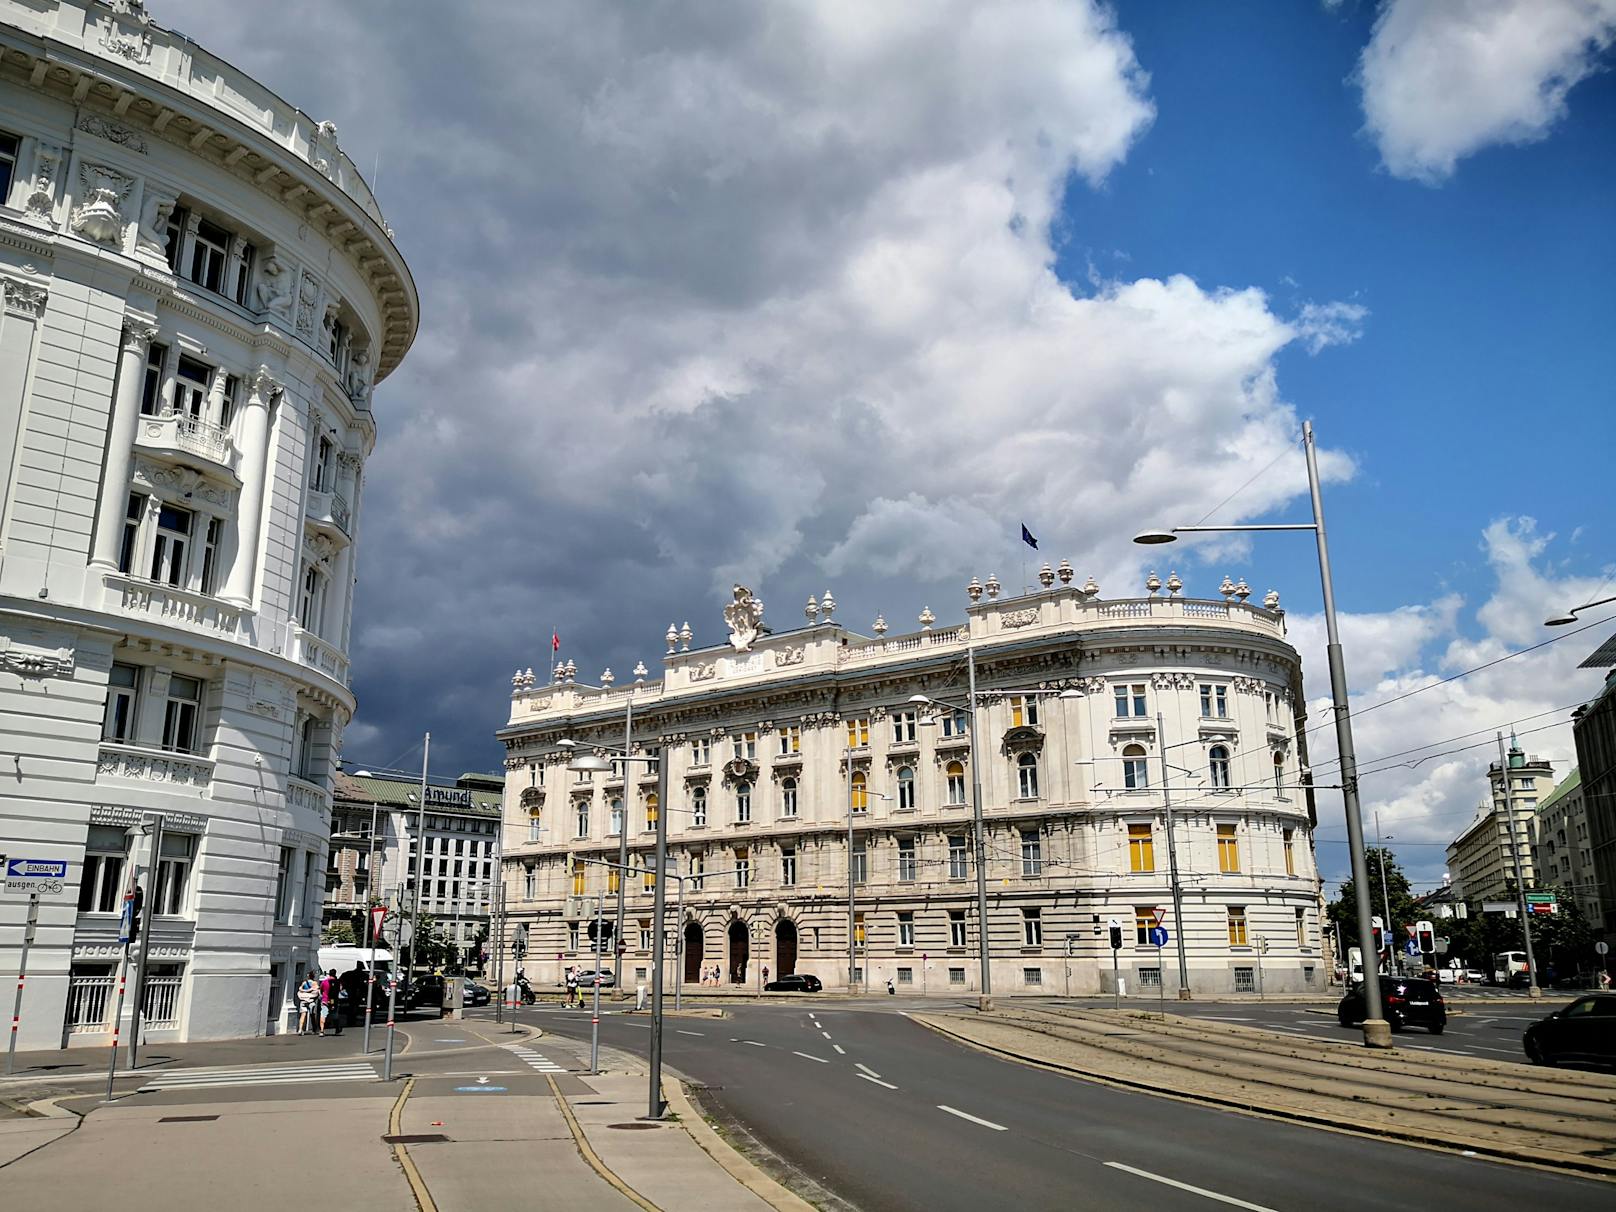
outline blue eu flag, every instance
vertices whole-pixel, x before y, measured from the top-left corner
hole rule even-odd
[[[1021,537],[1024,542],[1034,549],[1038,549],[1038,542],[1028,529],[1025,524],[1021,524]]]

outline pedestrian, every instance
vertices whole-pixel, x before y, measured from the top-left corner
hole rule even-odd
[[[767,985],[769,978],[769,968],[766,964],[761,967],[761,978],[763,983]]]
[[[342,1035],[344,1009],[342,1002],[347,995],[336,969],[329,969],[327,978],[322,984],[322,991],[327,1007],[327,1014],[335,1021],[335,1035]]]
[[[319,988],[312,970],[306,974],[296,993],[299,1014],[298,1023],[298,1035],[308,1034],[318,1023],[318,1008]]]
[[[576,967],[569,967],[565,976],[566,994],[566,1003],[568,1008],[572,1008],[578,996],[578,979]]]
[[[886,981],[886,988],[889,995],[895,995],[895,988],[893,979],[889,978]]]

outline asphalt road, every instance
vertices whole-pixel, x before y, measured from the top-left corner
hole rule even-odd
[[[931,1209],[1207,1208],[1216,1203],[1251,1209],[1422,1209],[1462,1201],[1469,1209],[1516,1209],[1525,1201],[1568,1209],[1611,1207],[1613,1188],[1608,1184],[1338,1134],[1125,1092],[1002,1061],[936,1035],[896,1010],[735,1006],[729,1019],[668,1018],[664,1040],[666,1063],[709,1087],[720,1106],[771,1150],[862,1212]],[[648,1020],[609,1014],[602,1022],[602,1044],[644,1054],[649,1041]],[[589,1037],[588,1014],[544,1008],[534,1012],[545,1031],[581,1042]]]

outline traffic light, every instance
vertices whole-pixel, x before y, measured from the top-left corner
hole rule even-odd
[[[1378,915],[1371,918],[1373,941],[1375,950],[1378,956],[1386,950],[1386,939],[1383,921]]]
[[[1421,955],[1430,956],[1436,954],[1436,940],[1434,932],[1434,923],[1430,921],[1421,921],[1416,924],[1416,937]]]
[[[1111,925],[1109,928],[1109,939],[1110,947],[1114,950],[1120,950],[1123,944],[1123,938],[1122,927],[1119,925]]]
[[[587,925],[587,935],[593,941],[598,941],[604,943],[610,943],[614,930],[614,923],[609,920],[590,920]]]
[[[528,947],[528,924],[522,923],[517,925],[512,944],[512,951],[515,959],[519,961],[524,958]]]
[[[137,884],[133,890],[129,928],[129,936],[132,942],[137,943],[142,941],[140,936],[143,912],[144,894],[143,886]]]

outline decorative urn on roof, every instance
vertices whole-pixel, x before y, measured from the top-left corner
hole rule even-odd
[[[1162,583],[1155,570],[1151,570],[1146,580],[1145,586],[1149,595],[1154,596],[1161,590]]]
[[[919,621],[923,631],[929,631],[935,622],[935,616],[929,607],[924,607],[919,616]]]
[[[969,600],[974,604],[980,600],[983,592],[983,586],[974,575],[966,588],[966,590]]]
[[[996,575],[991,572],[985,584],[985,590],[990,600],[998,598],[1001,588],[1001,584]]]
[[[1063,586],[1069,586],[1074,577],[1074,572],[1068,560],[1063,558],[1058,565],[1057,572],[1058,577]]]
[[[1055,572],[1049,563],[1045,560],[1040,569],[1038,575],[1039,582],[1046,589],[1051,588],[1055,580]]]
[[[1175,571],[1170,571],[1169,577],[1166,582],[1166,587],[1171,596],[1176,596],[1183,588],[1183,582]]]

